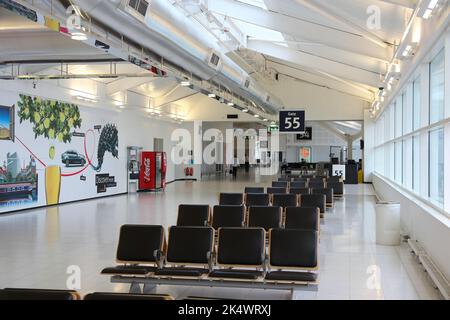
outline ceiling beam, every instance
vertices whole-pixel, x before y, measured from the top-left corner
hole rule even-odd
[[[332,8],[329,6],[325,6],[313,0],[296,0],[296,2],[302,5],[319,13],[323,16],[333,21],[338,23],[343,24],[361,34],[365,38],[383,48],[387,48],[389,44],[385,40],[381,38],[377,35],[369,31],[365,28],[353,22],[349,16],[343,11],[336,8]]]
[[[312,55],[297,51],[284,47],[267,43],[249,42],[249,49],[250,49],[275,58],[323,72],[345,79],[374,87],[379,87],[380,77],[378,74],[357,68],[353,66],[343,64]]]
[[[208,2],[208,9],[213,12],[224,16],[286,34],[304,40],[313,42],[340,49],[345,51],[357,53],[365,56],[390,61],[393,54],[393,49],[389,47],[384,48],[372,42],[357,34],[348,32],[306,20],[308,19],[295,18],[271,11],[268,11],[260,8],[235,1],[227,0],[216,0]]]
[[[414,0],[376,0],[383,3],[386,3],[402,7],[407,8],[414,10],[416,8],[418,1]]]
[[[345,80],[340,80],[336,77],[327,75],[313,71],[304,70],[299,67],[297,68],[271,60],[268,60],[270,68],[274,68],[278,72],[287,76],[291,77],[300,81],[304,81],[311,84],[323,87],[345,94],[353,96],[368,102],[372,102],[374,97],[374,93],[368,89],[364,87]]]
[[[121,78],[108,84],[107,83],[106,90],[107,95],[111,96],[120,92],[123,92],[134,88],[152,81],[159,78],[155,77],[152,77],[146,76],[148,77],[131,78],[129,77]]]

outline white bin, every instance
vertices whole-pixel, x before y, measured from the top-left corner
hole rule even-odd
[[[391,202],[378,202],[376,205],[376,243],[380,245],[392,246],[396,246],[400,245],[401,241],[400,228],[400,204]]]

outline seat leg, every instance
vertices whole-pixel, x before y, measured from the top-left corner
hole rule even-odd
[[[143,289],[143,293],[146,294],[151,294],[154,289],[156,289],[156,285],[144,284]]]
[[[140,285],[141,284],[139,284],[135,282],[133,282],[132,284],[131,282],[129,293],[132,294],[141,294],[142,292]]]
[[[295,290],[293,289],[290,290],[289,300],[294,300],[295,296]]]

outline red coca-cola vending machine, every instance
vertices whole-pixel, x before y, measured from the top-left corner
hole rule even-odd
[[[166,168],[167,164],[166,155],[164,152],[141,152],[141,163],[139,179],[139,192],[150,191],[155,191],[164,190],[166,185]]]

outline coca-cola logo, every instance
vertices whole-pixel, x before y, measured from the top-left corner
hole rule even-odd
[[[150,182],[151,180],[150,169],[151,171],[150,165],[151,167],[151,162],[149,158],[145,158],[144,161],[144,181],[146,182]]]

